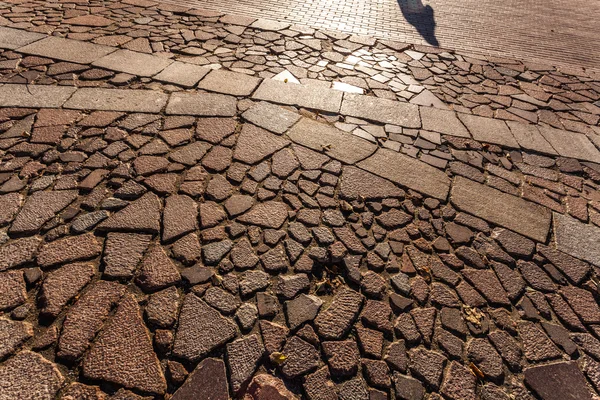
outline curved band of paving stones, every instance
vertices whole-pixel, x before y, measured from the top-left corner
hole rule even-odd
[[[252,76],[102,45],[0,28],[2,47],[12,49],[20,62],[50,68],[60,62],[143,76],[154,91],[127,82],[119,89],[110,87],[111,74],[96,78],[97,87],[11,81],[0,88],[0,400],[33,399],[336,399],[468,400],[596,398],[600,389],[600,308],[597,301],[600,258],[600,154],[589,123],[589,133],[501,119],[376,97],[344,86],[325,88],[289,78]]]

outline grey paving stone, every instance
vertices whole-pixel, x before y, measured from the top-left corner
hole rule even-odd
[[[183,62],[175,61],[159,73],[153,77],[153,79],[164,82],[172,83],[178,85],[186,87],[193,87],[207,74],[211,71],[209,68]]]
[[[160,72],[174,61],[149,54],[135,52],[130,50],[120,49],[97,60],[92,64],[95,66],[105,68],[110,70],[128,73],[134,75],[145,77],[150,77]]]
[[[260,78],[253,77],[245,74],[222,70],[213,70],[199,83],[198,88],[210,91],[236,96],[247,96],[251,95],[261,81]]]
[[[248,121],[256,125],[275,133],[282,134],[300,119],[300,115],[276,105],[265,102],[259,102],[243,113],[242,117]]]
[[[38,33],[4,27],[0,27],[0,48],[9,49],[16,49],[20,47],[24,46],[48,36]]]
[[[114,89],[92,88],[82,88],[77,90],[69,100],[64,104],[64,108],[91,110],[117,111],[134,112],[157,113],[161,111],[167,102],[168,95],[161,92],[149,90]]]
[[[22,53],[35,55],[71,62],[83,64],[89,64],[115,51],[114,47],[100,45],[74,40],[51,36],[17,49]]]
[[[0,90],[0,107],[23,107],[56,108],[61,107],[66,100],[77,90],[73,87],[59,86],[33,85],[6,84],[2,86],[2,90]]]
[[[400,102],[371,96],[366,96],[355,94],[345,93],[340,113],[344,115],[367,119],[386,124],[390,124],[397,125],[409,128],[418,128],[422,125],[419,116],[419,107],[415,105]]]
[[[600,153],[585,135],[578,133],[557,129],[547,126],[539,126],[540,132],[550,144],[561,156],[580,159],[597,163],[600,163]]]
[[[263,81],[254,94],[253,98],[281,104],[291,105],[335,113],[339,112],[342,100],[343,92],[331,89],[326,89],[316,86],[309,86],[290,83],[269,79]]]
[[[550,228],[550,221],[551,215],[549,210],[543,207],[492,188],[458,176],[453,183],[450,200],[459,210],[467,212],[488,221],[514,231],[539,242],[545,242]]]
[[[425,163],[394,151],[385,149],[379,149],[375,154],[362,162],[358,163],[358,167],[382,177],[390,180],[398,184],[439,199],[445,200],[448,194],[450,187],[450,180],[444,172]]]
[[[173,115],[219,116],[234,116],[237,110],[236,99],[233,97],[220,94],[204,93],[173,93],[166,108],[166,113]]]
[[[423,130],[433,131],[448,135],[470,138],[470,134],[457,117],[453,111],[439,109],[431,107],[420,107],[420,112]]]
[[[325,153],[329,156],[348,164],[353,164],[370,156],[377,149],[376,145],[351,134],[342,131],[328,125],[305,118],[302,118],[294,127],[288,131],[287,135],[293,142],[309,148],[316,151]]]
[[[512,121],[506,121],[513,135],[521,147],[530,150],[532,150],[548,154],[556,155],[557,154],[553,147],[548,142],[540,133],[538,129],[535,125]]]
[[[475,140],[482,142],[496,144],[503,146],[514,148],[519,148],[519,145],[511,133],[504,121],[472,115],[459,113],[458,115],[459,119],[463,122],[470,132]]]
[[[571,217],[557,213],[553,213],[553,227],[555,236],[556,248],[563,252],[591,263],[600,267],[600,228],[591,224],[585,224]]]

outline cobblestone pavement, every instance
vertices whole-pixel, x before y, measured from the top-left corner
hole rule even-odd
[[[583,0],[569,1],[560,0],[542,1],[527,1],[463,0],[458,1],[432,0],[423,2],[433,10],[433,19],[421,7],[421,0],[381,0],[377,1],[355,0],[338,1],[322,0],[301,1],[297,0],[279,0],[275,2],[266,0],[162,0],[170,4],[204,8],[256,18],[260,17],[292,22],[325,29],[336,29],[355,34],[368,35],[399,40],[415,44],[431,44],[434,37],[443,48],[488,55],[516,57],[520,59],[562,65],[571,65],[597,68],[600,61],[600,42],[596,18],[600,13],[600,3]]]
[[[0,39],[0,400],[27,399],[401,399],[406,400],[597,399],[600,388],[599,294],[600,240],[600,86],[598,75],[578,69],[557,69],[500,58],[475,58],[419,46],[298,26],[129,0],[125,2],[29,3],[2,5]]]

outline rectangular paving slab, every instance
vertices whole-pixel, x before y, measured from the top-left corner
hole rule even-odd
[[[558,129],[547,126],[539,126],[539,131],[544,137],[561,156],[600,163],[600,153],[584,134],[577,133]]]
[[[446,200],[450,187],[450,180],[444,172],[425,163],[400,153],[386,149],[379,149],[374,155],[363,161],[357,164],[361,168],[374,174],[390,180],[398,184],[435,198],[442,200]]]
[[[420,107],[420,112],[422,124],[422,128],[425,130],[432,131],[448,135],[470,138],[470,134],[457,117],[454,111],[437,109],[433,107]]]
[[[236,96],[250,96],[262,79],[240,73],[221,70],[214,70],[200,82],[198,86],[201,89]]]
[[[81,88],[64,104],[64,108],[88,110],[122,111],[127,112],[136,112],[157,113],[161,111],[167,102],[168,95],[159,91],[147,90],[101,89],[103,88]]]
[[[150,77],[160,72],[174,61],[168,59],[148,54],[122,49],[99,59],[92,64],[95,66],[100,67],[115,71],[122,72],[138,76],[146,77]]]
[[[89,64],[108,54],[114,52],[117,48],[74,40],[50,36],[18,49],[19,52],[71,62],[83,64]]]
[[[492,188],[461,177],[456,177],[453,183],[450,198],[453,205],[460,210],[468,213],[521,234],[539,242],[545,243],[550,228],[551,212],[546,208]]]
[[[21,30],[14,29],[6,27],[0,27],[0,48],[9,49],[16,49],[20,47],[24,46],[41,39],[42,39],[48,36],[43,34],[33,32],[29,32]]]
[[[324,89],[324,88],[284,82],[271,79],[265,79],[254,94],[252,98],[282,104],[291,105],[335,113],[339,112],[342,100],[343,92],[331,89]]]
[[[345,93],[340,113],[344,115],[376,121],[385,124],[390,124],[397,125],[409,128],[421,128],[421,122],[419,116],[419,107],[415,105],[391,100],[369,96],[347,93]]]
[[[555,150],[541,134],[537,127],[535,125],[512,121],[506,121],[513,135],[521,147],[525,149],[537,151],[543,153],[555,155],[557,154]]]
[[[212,116],[235,116],[237,109],[237,103],[234,97],[220,94],[206,93],[173,93],[166,108],[166,114],[181,115]]]
[[[504,121],[472,115],[459,113],[458,116],[468,129],[475,140],[482,142],[495,144],[507,147],[515,148],[519,149],[519,145]]]
[[[591,224],[585,224],[571,217],[557,213],[553,213],[553,225],[556,247],[559,250],[572,256],[589,262],[600,267],[600,228]]]
[[[54,108],[61,107],[68,98],[76,91],[76,87],[58,86],[36,85],[5,84],[0,91],[0,107],[19,107]]]
[[[294,142],[319,152],[324,152],[329,156],[349,164],[353,164],[368,157],[376,150],[377,146],[374,144],[351,134],[342,131],[329,125],[317,122],[307,118],[303,118],[287,132],[287,136]]]
[[[211,71],[209,68],[192,64],[175,61],[159,73],[152,78],[156,80],[171,83],[190,88],[194,86],[207,74]]]

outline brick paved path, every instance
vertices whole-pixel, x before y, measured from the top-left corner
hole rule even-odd
[[[600,62],[600,30],[597,25],[600,12],[600,2],[585,0],[536,0],[532,1],[462,0],[432,0],[427,2],[434,10],[437,38],[441,47],[464,52],[512,57],[524,60],[555,65],[583,66],[597,69]],[[258,18],[271,18],[299,23],[314,27],[341,30],[347,32],[400,40],[415,44],[426,44],[422,37],[406,20],[397,0],[308,0],[161,0],[166,3],[199,7]],[[414,0],[398,0],[406,4],[418,3]],[[427,19],[422,25],[431,27]]]
[[[597,75],[525,64],[504,58],[474,58],[396,42],[160,4],[145,0],[76,0],[78,4],[13,0],[0,8],[0,79],[0,400],[98,400],[277,399],[525,400],[596,399],[600,390],[600,80]]]

